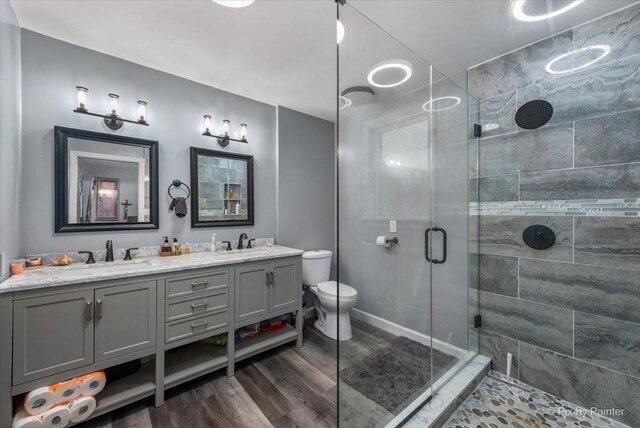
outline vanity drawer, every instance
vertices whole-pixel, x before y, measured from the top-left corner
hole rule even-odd
[[[207,274],[182,277],[170,279],[166,279],[165,292],[165,296],[168,300],[170,298],[185,297],[192,294],[215,290],[229,286],[230,276],[229,269],[212,272]]]
[[[221,290],[212,293],[204,294],[198,294],[198,296],[191,296],[185,299],[174,299],[166,301],[165,320],[168,322],[193,316],[197,316],[219,311],[221,309],[227,308],[229,303],[228,290]]]
[[[228,312],[226,310],[220,312],[211,314],[204,316],[186,320],[169,323],[165,324],[165,342],[169,343],[207,332],[213,332],[213,331],[221,328],[225,328],[222,332],[226,332],[226,328],[228,325]]]

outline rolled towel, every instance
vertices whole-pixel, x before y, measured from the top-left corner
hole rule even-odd
[[[186,198],[182,197],[177,197],[172,200],[170,205],[169,210],[173,210],[177,217],[182,218],[186,216],[188,211],[187,205]]]

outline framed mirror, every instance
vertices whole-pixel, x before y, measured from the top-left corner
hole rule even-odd
[[[191,199],[191,228],[208,227],[254,225],[253,164],[253,156],[236,154],[191,147],[191,186],[193,193]]]
[[[55,176],[55,232],[112,231],[119,230],[158,229],[158,142],[110,134],[106,134],[70,128],[54,127]]]

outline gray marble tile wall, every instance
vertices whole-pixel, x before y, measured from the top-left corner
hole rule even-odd
[[[478,332],[480,352],[492,358],[494,369],[505,372],[507,352],[514,356],[511,376],[585,407],[625,409],[617,419],[632,426],[640,426],[640,214],[640,16],[640,3],[508,54],[469,70],[469,92],[480,99],[477,116],[484,129],[482,138],[472,142],[479,158],[470,180],[472,213],[478,216],[478,232],[472,246],[479,253],[469,258],[477,264],[477,277],[471,280],[477,285],[482,327]],[[594,45],[610,45],[611,53],[588,67],[561,74],[547,73],[545,64],[560,55]],[[516,109],[532,99],[546,99],[555,107],[552,121],[537,130],[518,129],[514,119]],[[556,232],[556,243],[548,250],[534,250],[523,244],[522,231],[531,224],[544,224]],[[566,63],[556,62],[555,67],[578,67],[589,59],[577,52]]]

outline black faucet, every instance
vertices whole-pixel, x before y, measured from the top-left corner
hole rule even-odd
[[[106,250],[107,250],[105,262],[112,262],[114,261],[113,252],[113,244],[111,240],[107,240],[106,245]]]
[[[247,234],[243,232],[244,233],[241,233],[240,237],[239,237],[237,249],[240,250],[241,250],[244,248],[243,243],[243,239],[248,239],[248,238]]]

